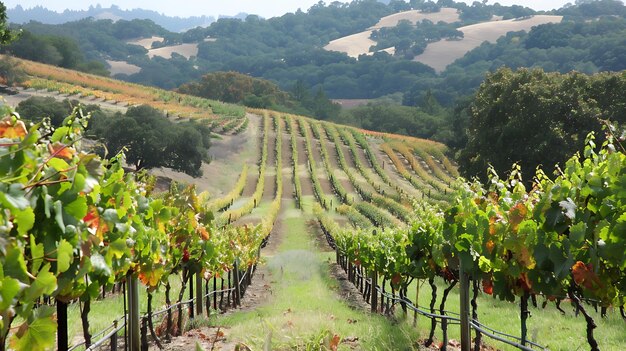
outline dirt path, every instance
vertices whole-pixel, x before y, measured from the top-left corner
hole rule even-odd
[[[297,349],[319,349],[327,336],[337,335],[349,349],[362,349],[366,343],[397,343],[403,341],[391,340],[385,327],[376,327],[381,324],[392,328],[391,323],[382,317],[367,312],[368,307],[357,290],[347,280],[344,272],[331,260],[335,253],[328,245],[318,227],[308,214],[295,209],[293,201],[289,199],[285,201],[267,247],[262,250],[263,262],[259,267],[243,299],[241,308],[231,311],[214,319],[211,327],[202,327],[188,332],[166,346],[166,350],[188,350],[196,344],[206,350],[247,350],[272,349],[276,350]]]
[[[274,199],[276,191],[276,181],[275,176],[277,171],[276,168],[276,161],[277,157],[276,152],[276,132],[274,129],[274,125],[272,121],[270,121],[270,129],[268,132],[268,143],[267,147],[268,155],[266,162],[266,171],[264,189],[262,199],[262,201],[271,201]],[[286,147],[283,143],[282,148]]]
[[[293,198],[295,193],[295,189],[293,181],[293,166],[292,153],[291,138],[289,133],[283,133],[282,136],[282,178],[283,185],[282,198],[284,199]]]
[[[314,196],[313,187],[307,167],[308,167],[305,140],[303,137],[297,137],[298,159],[298,175],[300,178],[301,188],[302,192],[302,196]]]

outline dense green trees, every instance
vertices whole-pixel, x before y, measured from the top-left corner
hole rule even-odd
[[[402,20],[394,27],[385,27],[372,32],[371,39],[375,40],[377,44],[371,47],[370,51],[377,51],[391,47],[395,47],[395,56],[403,56],[411,61],[416,55],[422,54],[428,43],[438,41],[444,39],[459,39],[464,36],[463,32],[456,29],[456,25],[443,22],[435,24],[427,19],[414,24],[407,20]]]
[[[194,122],[174,123],[168,119],[159,111],[146,105],[129,108],[125,114],[117,113],[113,115],[100,109],[97,105],[81,106],[83,113],[92,113],[92,120],[89,135],[102,141],[111,157],[126,148],[127,161],[138,169],[161,167],[168,167],[196,177],[202,175],[201,166],[203,161],[208,162],[208,151],[211,131],[206,125]],[[71,100],[58,101],[51,97],[32,97],[19,104],[16,110],[22,118],[36,122],[40,122],[44,118],[48,118],[53,126],[59,127],[65,118],[79,103]]]
[[[593,130],[599,135],[605,120],[622,123],[626,120],[626,73],[614,74],[607,73],[590,76],[579,73],[560,74],[556,73],[546,73],[538,69],[521,69],[515,72],[509,69],[501,69],[487,77],[471,103],[467,147],[462,151],[459,163],[465,176],[478,176],[485,180],[484,170],[491,164],[500,175],[511,169],[513,163],[519,163],[524,171],[533,172],[540,164],[548,173],[557,164],[561,164],[573,154],[583,149],[586,135]]]
[[[1,2],[0,3],[0,45],[6,44],[6,43],[10,42],[13,38],[14,34],[8,27],[6,10],[6,6]]]
[[[266,80],[231,71],[232,72],[215,72],[204,75],[200,81],[183,84],[178,88],[178,92],[231,103],[239,103],[249,107],[270,109],[301,114],[323,119],[327,119],[335,117],[339,114],[340,106],[334,103],[329,99],[324,91],[319,87],[314,95],[303,81],[299,81],[294,84],[291,94],[278,88],[276,84]]]
[[[72,113],[73,109],[79,105],[79,101],[66,99],[62,101],[57,100],[52,97],[42,97],[34,96],[23,101],[18,104],[16,111],[23,118],[35,122],[40,122],[45,118],[49,119],[52,126],[59,127],[65,118]],[[82,106],[83,113],[101,113],[99,106],[95,105]]]
[[[285,104],[289,98],[288,94],[282,91],[274,84],[269,81],[252,77],[240,73],[232,72],[215,72],[204,75],[199,82],[193,82],[186,84],[180,86],[178,90],[182,93],[194,95],[230,103],[253,102],[253,107],[266,108],[278,104]]]
[[[79,70],[91,73],[103,75],[110,75],[103,63],[96,61],[86,61],[76,41],[68,37],[49,35],[35,35],[31,31],[21,31],[18,38],[8,45],[2,48],[2,53],[8,53],[21,58],[66,68]]]
[[[210,129],[205,125],[196,122],[174,123],[168,119],[159,111],[146,105],[129,108],[125,115],[118,113],[113,116],[97,116],[92,123],[92,132],[97,138],[102,139],[110,155],[118,154],[122,149],[126,149],[127,162],[135,166],[136,170],[162,167],[166,167],[183,172],[196,177],[202,175],[201,165],[203,161],[208,162],[208,149],[210,145]]]

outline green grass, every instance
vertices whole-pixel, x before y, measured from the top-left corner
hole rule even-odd
[[[417,334],[410,326],[397,326],[383,316],[373,315],[363,310],[351,308],[338,294],[338,281],[329,273],[329,263],[334,254],[330,252],[320,252],[308,226],[304,216],[284,216],[284,236],[276,253],[267,259],[266,264],[271,276],[272,293],[267,302],[252,311],[238,312],[229,315],[217,317],[213,322],[230,328],[228,335],[233,339],[243,341],[254,349],[261,349],[269,338],[273,349],[319,349],[319,342],[335,334],[343,338],[357,336],[360,349],[376,350],[405,349],[411,345]],[[342,345],[339,349],[348,349],[347,345]]]
[[[89,314],[90,330],[93,334],[101,331],[112,325],[115,319],[120,318],[123,324],[124,306],[124,297],[122,293],[117,293],[114,295],[108,294],[105,299],[96,300],[91,302],[91,309]],[[68,335],[70,342],[70,346],[75,341],[83,340],[83,332],[79,305],[76,303],[68,305]],[[153,312],[165,308],[165,288],[161,286],[160,290],[153,293]],[[171,290],[170,297],[174,303],[177,300],[180,289],[180,277],[173,274],[170,278]],[[139,298],[140,304],[139,309],[141,316],[147,312],[147,294],[145,289],[140,286],[139,293]],[[160,318],[155,318],[155,326],[160,322]],[[185,300],[189,294],[186,292]],[[93,339],[94,342],[99,339]]]
[[[538,297],[538,308],[533,307],[529,301],[529,309],[532,315],[527,322],[529,339],[551,350],[585,350],[589,349],[586,339],[586,324],[582,315],[575,317],[572,305],[563,301],[560,307],[566,311],[566,315],[562,315],[556,308],[553,303],[548,303],[545,309],[541,308],[542,300]],[[520,315],[519,304],[498,300],[481,292],[477,300],[479,321],[483,324],[501,332],[517,336],[521,336]],[[626,324],[621,318],[618,310],[609,310],[608,317],[603,319],[595,312],[591,306],[586,306],[598,326],[593,332],[601,350],[623,350],[626,344]],[[427,281],[420,281],[420,295],[418,303],[423,310],[428,310],[431,297],[431,289]],[[459,290],[458,285],[450,293],[445,307],[446,311],[459,312]],[[418,316],[418,327],[421,339],[427,338],[430,330],[430,320],[425,317]],[[482,341],[501,350],[518,350],[484,336]],[[441,281],[435,281],[438,288],[438,297],[435,307],[439,314],[439,306],[443,292],[447,286]],[[459,326],[448,326],[448,338],[460,340]],[[396,308],[397,318],[407,320],[402,324],[413,324],[412,312],[408,318],[402,314],[399,304]],[[417,284],[415,281],[408,289],[409,300],[415,301]],[[435,335],[438,341],[442,339],[440,324]],[[388,284],[385,290],[390,291]]]

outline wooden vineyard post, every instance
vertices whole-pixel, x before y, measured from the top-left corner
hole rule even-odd
[[[419,279],[417,280],[416,289],[415,304],[414,304],[416,308],[419,308],[419,301],[420,285],[420,281]],[[414,311],[413,326],[416,327],[417,325],[417,311]]]
[[[236,306],[240,305],[240,299],[241,293],[239,281],[239,268],[237,262],[235,260],[233,274],[235,291],[234,289],[234,299],[233,297],[234,306]]]
[[[203,295],[202,280],[202,276],[200,273],[196,273],[196,282],[195,280],[196,286],[196,312],[197,316],[202,316],[203,312]]]
[[[67,310],[67,303],[57,300],[56,299],[57,317],[58,324],[57,337],[57,350],[64,351],[68,350]]]
[[[469,320],[470,312],[469,305],[470,307],[469,290],[469,277],[463,270],[462,264],[459,269],[460,279],[460,324],[461,332],[460,330],[461,340],[461,351],[471,351],[471,341],[470,324]]]
[[[371,311],[373,313],[377,313],[378,307],[378,298],[376,289],[377,287],[377,281],[378,275],[376,270],[375,268],[372,272],[371,277],[371,293],[370,297]]]
[[[127,275],[128,289],[127,287],[128,297],[128,307],[129,319],[128,317],[129,325],[129,351],[140,351],[140,329],[139,306],[139,300],[138,281],[136,276],[131,271]]]
[[[194,319],[195,317],[195,313],[194,315],[195,310],[194,305],[195,300],[194,289],[194,282],[193,280],[194,274],[190,272],[188,280],[189,288],[189,300],[190,302],[188,308],[188,314],[190,319]]]

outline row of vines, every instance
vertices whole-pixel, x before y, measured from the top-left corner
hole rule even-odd
[[[140,176],[123,171],[123,155],[105,161],[81,148],[82,133],[89,119],[76,110],[56,131],[43,123],[28,127],[14,113],[0,121],[0,168],[4,170],[0,178],[0,294],[0,349],[40,350],[50,348],[56,339],[57,323],[53,307],[40,304],[44,299],[53,298],[58,305],[80,301],[83,311],[89,311],[89,304],[105,288],[109,288],[129,275],[137,277],[150,293],[169,285],[168,277],[183,271],[202,274],[206,278],[225,275],[237,261],[240,267],[247,267],[256,263],[259,247],[265,235],[260,228],[215,227],[212,214],[193,188],[173,186],[169,192],[158,195],[152,194],[150,182]],[[90,340],[87,314],[83,312],[82,321],[86,340]]]
[[[478,317],[476,299],[478,289],[497,298],[520,303],[521,342],[528,340],[528,303],[539,299],[557,304],[565,299],[573,303],[587,322],[586,337],[592,351],[601,349],[593,335],[596,324],[588,310],[588,303],[600,307],[603,317],[609,308],[618,308],[625,320],[626,286],[626,214],[626,151],[609,131],[607,141],[598,149],[591,134],[583,154],[572,157],[552,180],[539,170],[535,175],[532,189],[528,190],[524,185],[519,167],[515,166],[507,179],[502,179],[491,169],[487,188],[476,182],[458,181],[451,195],[454,200],[447,206],[439,207],[425,203],[415,205],[415,214],[408,228],[365,229],[345,230],[336,225],[321,211],[317,211],[318,219],[326,231],[330,233],[340,252],[348,257],[351,263],[377,273],[403,296],[407,296],[407,286],[414,280],[428,281],[433,288],[433,300],[429,306],[435,314],[434,304],[436,297],[435,277],[442,277],[448,284],[444,298],[463,276],[470,277],[472,290],[472,318],[477,322]],[[481,339],[478,331],[475,341],[478,348]],[[427,343],[432,342],[434,328]]]

